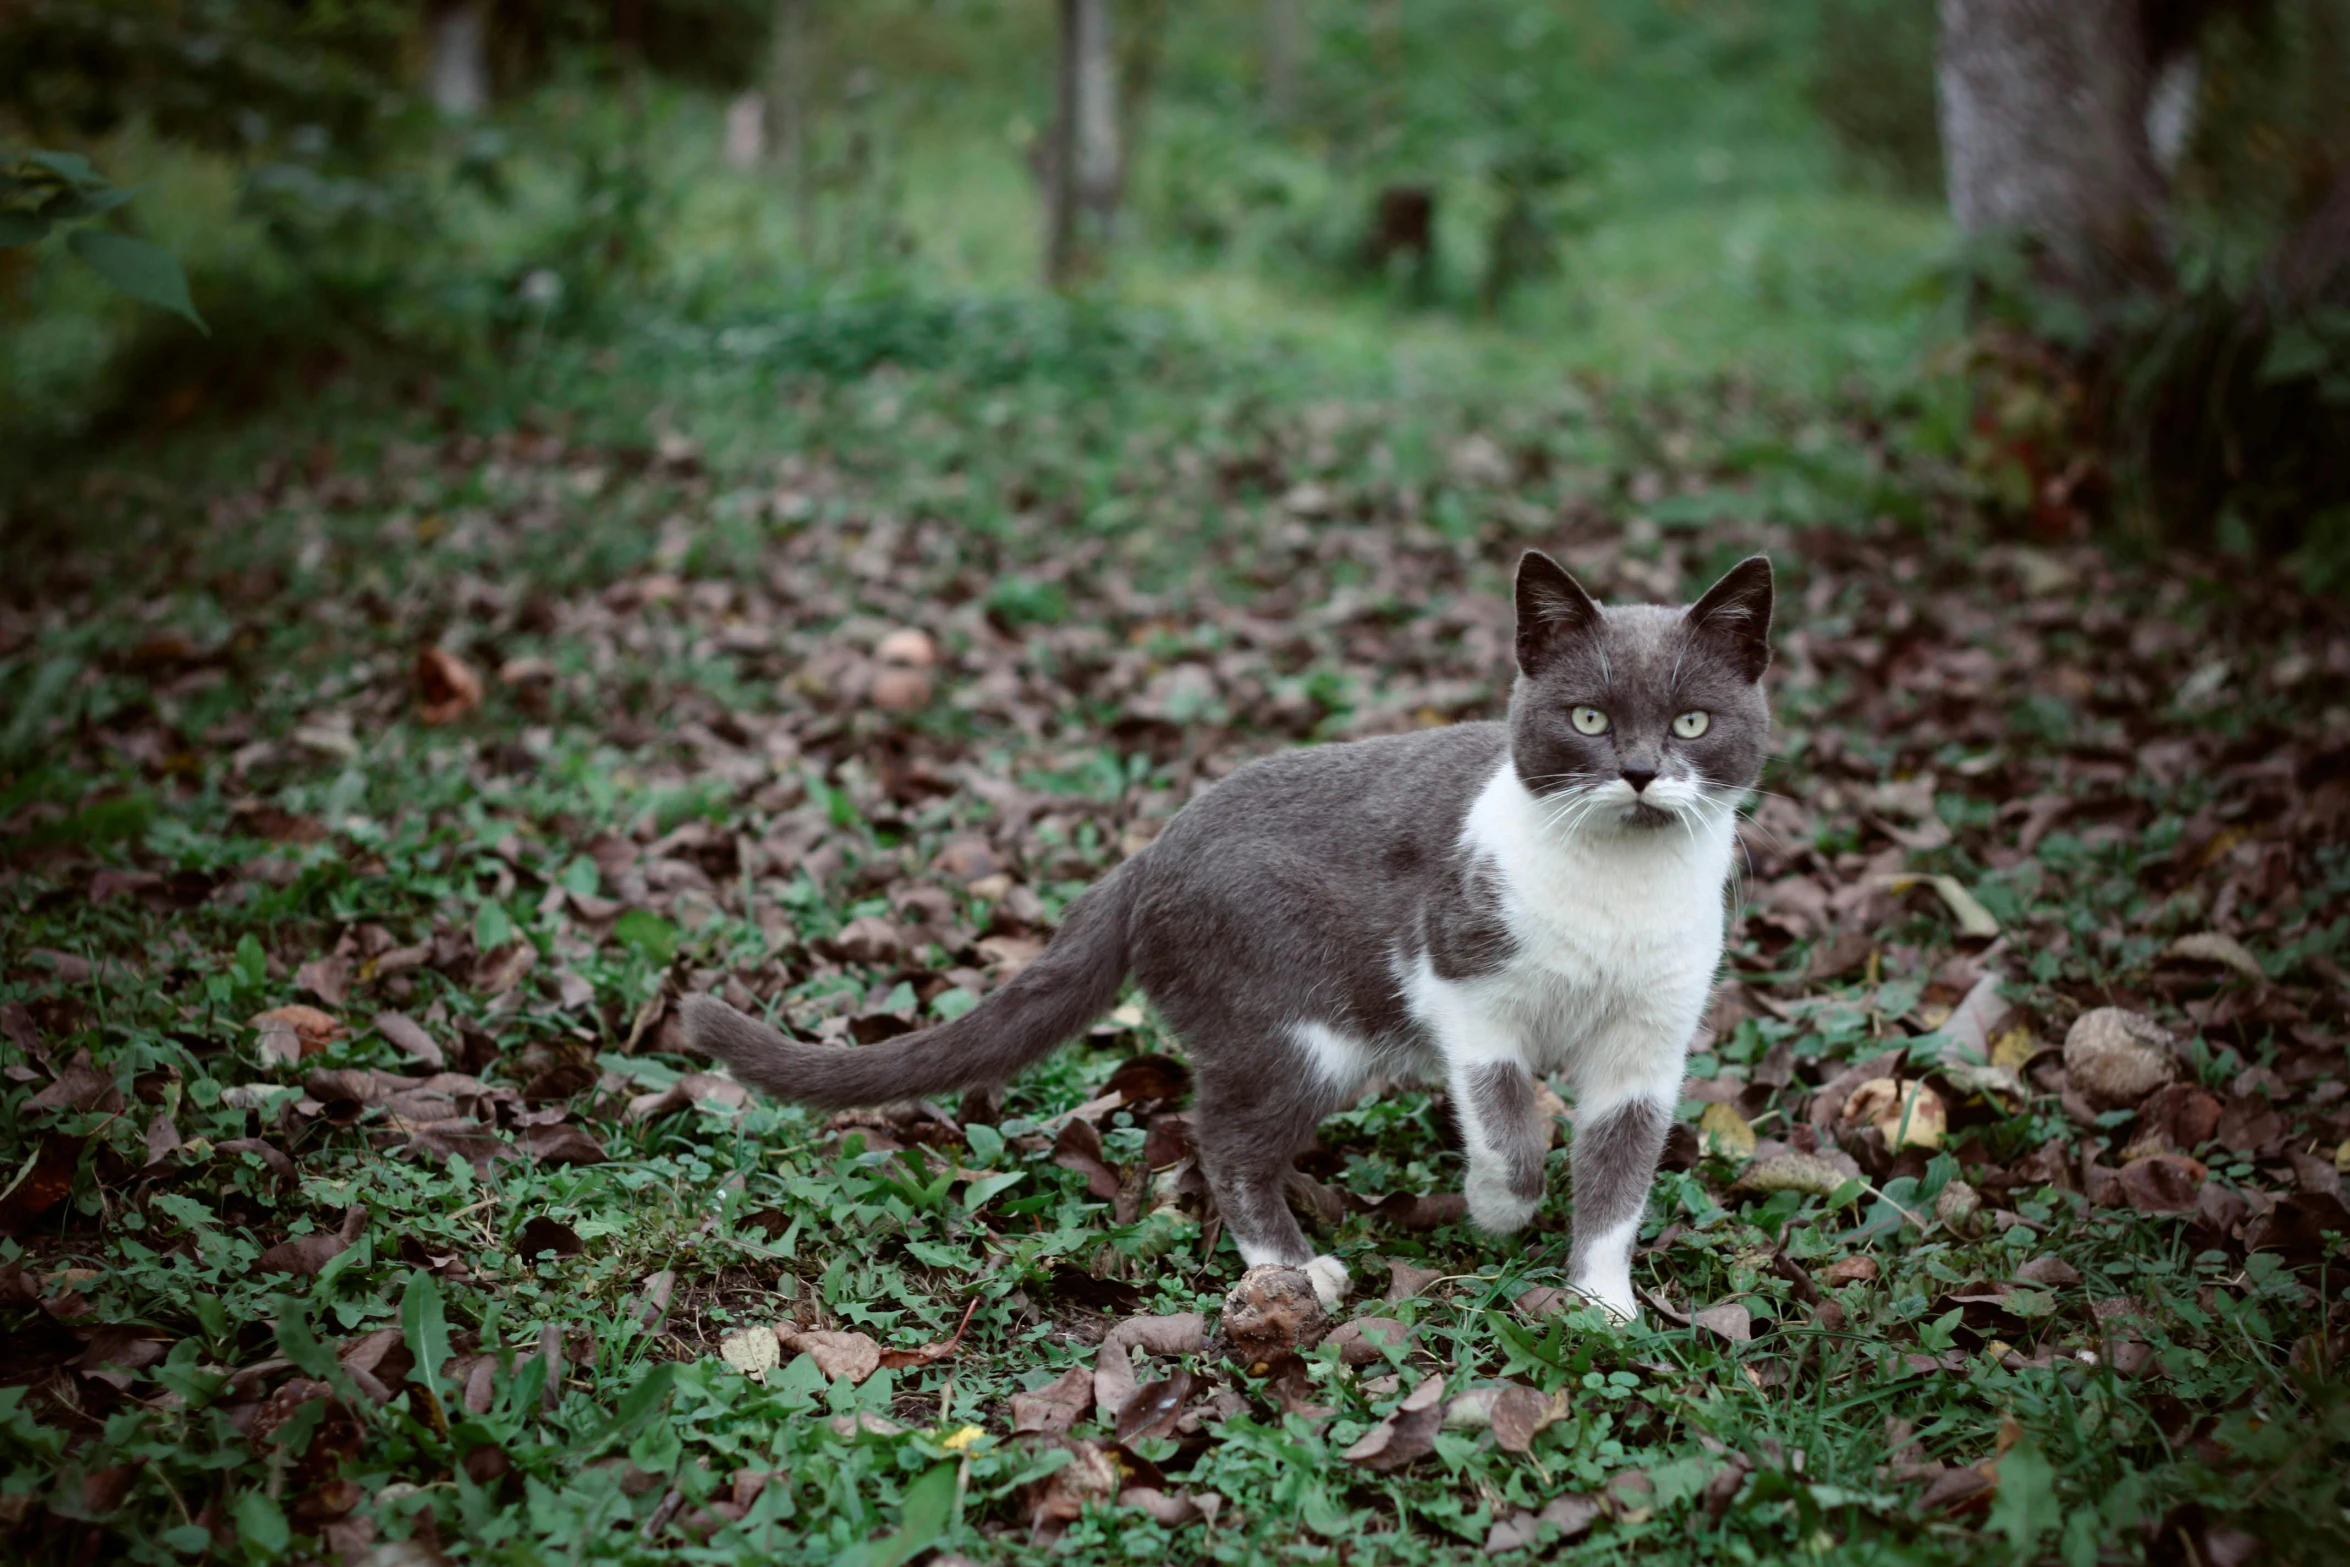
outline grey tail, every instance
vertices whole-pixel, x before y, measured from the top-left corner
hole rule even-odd
[[[973,1009],[951,1021],[859,1049],[796,1041],[709,995],[690,995],[679,1002],[680,1021],[691,1045],[725,1063],[742,1082],[783,1099],[826,1108],[864,1107],[977,1086],[999,1085],[1083,1029],[1114,1001],[1129,966],[1129,924],[1139,884],[1138,856],[1122,864],[1072,904],[1043,954]]]

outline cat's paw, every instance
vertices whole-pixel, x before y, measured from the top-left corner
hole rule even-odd
[[[1351,1292],[1351,1279],[1343,1263],[1331,1255],[1319,1255],[1309,1260],[1303,1267],[1324,1310],[1334,1312]]]
[[[1498,1235],[1513,1234],[1527,1226],[1539,1206],[1539,1199],[1526,1196],[1514,1190],[1505,1174],[1497,1170],[1480,1170],[1473,1165],[1463,1186],[1472,1223],[1481,1230]]]
[[[1628,1281],[1619,1285],[1593,1283],[1568,1286],[1569,1290],[1589,1305],[1595,1306],[1605,1313],[1616,1326],[1638,1326],[1643,1320]]]

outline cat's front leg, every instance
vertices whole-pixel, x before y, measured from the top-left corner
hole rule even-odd
[[[1641,1083],[1610,1092],[1579,1095],[1572,1149],[1573,1240],[1569,1268],[1570,1286],[1625,1322],[1638,1318],[1629,1264],[1681,1082],[1677,1074],[1669,1080]]]
[[[1449,1076],[1469,1162],[1465,1190],[1472,1223],[1493,1234],[1511,1234],[1531,1221],[1544,1195],[1544,1169],[1548,1141],[1529,1070],[1518,1060],[1454,1061]]]

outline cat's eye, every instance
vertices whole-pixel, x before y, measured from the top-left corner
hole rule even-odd
[[[1694,710],[1677,716],[1672,723],[1673,732],[1683,739],[1694,739],[1703,735],[1710,726],[1710,714],[1700,710]]]
[[[1570,716],[1573,726],[1579,733],[1589,736],[1595,736],[1605,733],[1611,725],[1608,715],[1595,707],[1580,704],[1573,709]]]

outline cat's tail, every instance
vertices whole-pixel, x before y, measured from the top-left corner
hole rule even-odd
[[[970,1011],[951,1021],[859,1049],[795,1041],[708,995],[687,996],[679,1004],[680,1021],[690,1044],[729,1065],[737,1079],[777,1097],[826,1108],[864,1107],[969,1087],[997,1085],[1079,1032],[1113,1002],[1129,966],[1129,925],[1140,881],[1140,855],[1123,863],[1072,904],[1044,953]]]

